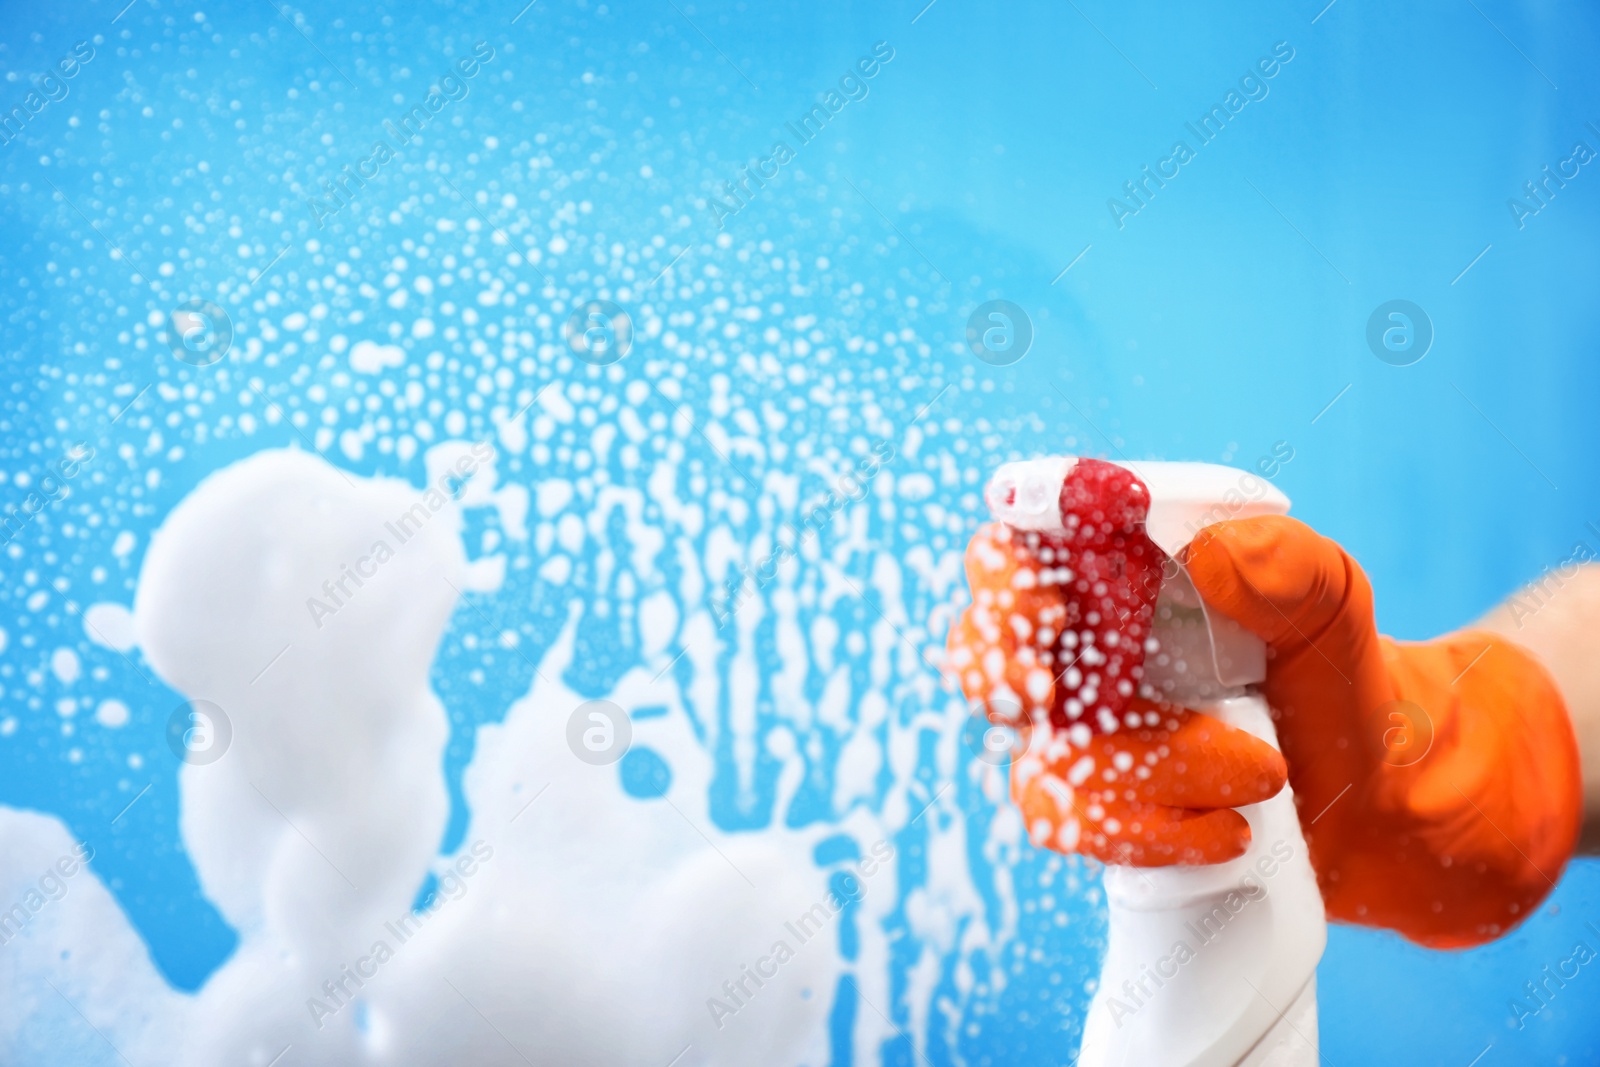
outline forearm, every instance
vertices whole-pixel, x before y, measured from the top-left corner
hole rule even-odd
[[[1564,577],[1558,568],[1548,573],[1544,579],[1523,589],[1487,614],[1476,626],[1503,635],[1533,653],[1552,675],[1564,698],[1578,741],[1584,788],[1584,820],[1579,853],[1600,856],[1600,564],[1584,564]]]

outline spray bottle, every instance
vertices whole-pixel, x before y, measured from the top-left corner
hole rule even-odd
[[[1153,868],[1107,867],[1104,880],[1109,916],[1108,950],[1087,1020],[1077,1067],[1313,1067],[1318,1063],[1315,969],[1327,940],[1324,910],[1289,789],[1265,802],[1238,809],[1251,826],[1252,840],[1244,856],[1218,865]],[[1164,573],[1154,627],[1155,649],[1146,656],[1144,683],[1162,698],[1212,716],[1278,746],[1271,714],[1259,691],[1267,663],[1263,642],[1230,620],[1207,610],[1182,568],[1173,563]],[[1249,472],[1203,463],[1125,462],[1151,492],[1145,532],[1173,560],[1200,529],[1218,520],[1288,512],[1289,500],[1269,482]],[[996,518],[1019,528],[1048,531],[1059,525],[1059,488],[1075,460],[1057,457],[1004,465],[985,494]]]

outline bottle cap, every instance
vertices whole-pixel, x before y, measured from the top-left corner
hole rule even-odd
[[[1160,647],[1145,663],[1145,681],[1174,701],[1214,699],[1262,681],[1265,676],[1265,648],[1260,640],[1231,620],[1206,608],[1180,564],[1172,563],[1164,573],[1153,634]],[[1121,461],[1117,464],[1135,473],[1151,494],[1145,529],[1151,540],[1175,562],[1198,531],[1215,522],[1271,514],[1287,514],[1290,499],[1262,475],[1224,465],[1198,462]],[[1018,529],[1050,533],[1065,533],[1060,507],[1061,486],[1078,461],[1074,456],[1053,456],[1004,464],[993,475],[983,495],[994,517]]]

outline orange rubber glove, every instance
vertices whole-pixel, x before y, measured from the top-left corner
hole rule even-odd
[[[1087,654],[1071,627],[1059,578],[1076,563],[1073,553],[1061,558],[1061,547],[1042,545],[1039,538],[997,523],[982,526],[969,543],[965,564],[974,602],[957,618],[948,639],[949,666],[968,697],[995,723],[1017,729],[1021,750],[1012,761],[1011,788],[1034,844],[1063,852],[1080,852],[1106,862],[1144,866],[1222,862],[1242,854],[1250,841],[1249,824],[1232,808],[1268,799],[1282,788],[1288,774],[1280,753],[1252,735],[1204,714],[1133,697],[1120,721],[1066,708],[1070,692],[1084,693],[1064,683],[1070,672],[1106,658]]]
[[[1012,791],[1035,845],[1063,852],[1077,851],[1105,862],[1147,867],[1221,862],[1242,855],[1252,838],[1247,821],[1233,807],[1265,800],[1280,791],[1287,777],[1282,756],[1259,739],[1205,714],[1136,699],[1133,706],[1155,724],[1101,735],[1091,733],[1082,744],[1056,740],[1056,751],[1025,751],[1012,762]]]
[[[1295,520],[1274,515],[1219,523],[1204,529],[1184,553],[1190,577],[1207,603],[1265,640],[1270,650],[1264,693],[1272,709],[1309,849],[1330,918],[1393,930],[1433,948],[1465,947],[1494,939],[1527,917],[1548,893],[1575,848],[1583,810],[1577,743],[1562,697],[1548,673],[1529,653],[1495,634],[1465,631],[1422,643],[1399,643],[1376,633],[1371,586],[1361,569],[1338,545]]]

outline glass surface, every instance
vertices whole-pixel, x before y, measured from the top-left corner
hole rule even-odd
[[[51,961],[36,938],[0,947],[10,998],[0,1040],[15,1063],[150,1063],[252,936],[203,887],[181,823],[180,783],[220,768],[257,734],[173,683],[125,628],[154,533],[208,476],[266,450],[298,450],[357,484],[401,478],[419,495],[473,441],[494,449],[493,476],[441,475],[462,564],[426,682],[439,703],[440,756],[417,771],[416,796],[440,789],[438,851],[407,884],[424,905],[480,836],[471,783],[513,710],[573,725],[560,759],[620,817],[663,827],[685,856],[770,844],[773,882],[854,896],[815,949],[815,1063],[1072,1063],[1106,935],[1098,867],[1026,844],[984,736],[937,670],[987,475],[1003,461],[1047,452],[1269,466],[1298,516],[1344,544],[1372,575],[1384,632],[1420,639],[1463,625],[1577,550],[1600,551],[1597,321],[1596,13],[1532,3],[1215,5],[591,3],[6,3],[0,31],[0,351],[0,503],[43,497],[0,552],[0,805],[53,818],[94,856],[43,916],[71,916],[103,884],[119,934],[67,930],[74,958]],[[1469,952],[1431,953],[1383,933],[1335,926],[1317,980],[1326,1063],[1583,1063],[1600,1059],[1599,980],[1587,966],[1520,1027],[1513,1002],[1580,942],[1600,949],[1600,874],[1580,859],[1536,915],[1505,939]],[[556,910],[505,950],[560,978],[471,1012],[442,986],[412,1002],[444,1046],[505,1063],[543,991],[604,972],[632,996],[680,973],[684,949],[657,944],[693,907],[646,859],[584,871],[573,857],[607,852],[600,835],[538,875],[581,908],[583,877],[638,884],[637,950],[562,956],[553,930],[590,921]],[[339,665],[264,648],[262,671],[337,690]],[[662,1023],[657,1062],[727,1062],[728,1051]],[[596,1033],[657,1025],[621,995],[576,1011]],[[753,962],[780,933],[731,911],[726,959]],[[306,590],[318,633],[363,600]],[[341,772],[323,780],[347,814],[375,802]],[[332,1021],[381,1046],[384,1024],[361,1007]],[[855,894],[847,882],[876,842],[894,857]],[[312,871],[317,831],[273,827]],[[272,581],[270,553],[229,578]],[[406,628],[413,600],[364,626]],[[469,1006],[489,995],[442,962]],[[296,520],[281,535],[315,543],[316,522]],[[0,866],[18,894],[42,873]],[[301,1019],[317,983],[282,1006]],[[326,1062],[304,1044],[282,1062]]]

